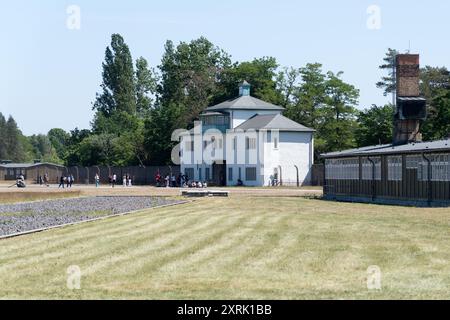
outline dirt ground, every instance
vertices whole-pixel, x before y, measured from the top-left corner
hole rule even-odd
[[[144,187],[137,186],[137,187],[126,188],[119,186],[112,188],[109,186],[102,186],[98,188],[94,186],[77,185],[70,189],[58,189],[58,185],[53,185],[47,188],[42,186],[32,185],[24,189],[12,188],[8,188],[8,184],[0,184],[0,202],[10,200],[23,198],[25,200],[33,200],[37,198],[48,198],[74,196],[128,196],[132,195],[137,196],[180,196],[183,189],[177,188],[159,188],[146,186]],[[319,197],[323,195],[322,188],[316,187],[292,188],[253,188],[245,187],[241,188],[233,187],[217,188],[208,188],[208,190],[220,190],[229,191],[231,196],[243,196],[294,197]]]

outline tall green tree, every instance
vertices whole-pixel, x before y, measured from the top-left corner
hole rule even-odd
[[[389,48],[383,60],[383,64],[379,66],[380,69],[387,72],[388,76],[383,76],[380,81],[376,83],[377,88],[384,90],[384,95],[387,96],[392,93],[396,91],[396,79],[395,74],[396,60],[395,62],[396,57],[399,52],[395,49]]]
[[[394,107],[390,104],[383,106],[374,105],[370,108],[360,112],[358,116],[358,123],[359,125],[356,131],[356,139],[358,147],[362,147],[366,146],[391,143],[393,138],[393,123]]]
[[[21,138],[22,138],[22,133],[18,127],[16,122],[11,115],[5,123],[2,132],[2,138],[4,145],[5,155],[7,159],[16,162],[20,162],[25,160],[26,158],[25,150],[24,150]]]
[[[40,160],[44,162],[55,163],[63,163],[61,159],[58,157],[57,153],[50,140],[48,136],[43,134],[33,135],[30,137],[28,139],[32,147],[33,154],[34,158]]]
[[[322,152],[337,151],[352,148],[356,146],[355,133],[357,126],[356,118],[357,114],[356,106],[359,98],[359,90],[352,85],[344,82],[341,78],[342,72],[336,74],[328,71],[325,85],[326,87],[326,95],[323,110],[323,117],[317,128],[318,132],[318,137],[316,141],[317,152]]]
[[[171,141],[172,132],[177,129],[183,128],[183,123],[181,122],[182,114],[185,110],[184,105],[179,105],[174,102],[164,107],[161,106],[152,111],[150,117],[145,120],[144,129],[144,148],[148,159],[147,163],[156,165],[171,164],[171,152],[176,143]]]
[[[66,158],[70,141],[70,134],[62,129],[58,128],[54,128],[49,131],[47,135],[50,142],[52,146],[55,150],[58,157],[58,158],[63,160]]]
[[[221,49],[217,47],[205,38],[201,37],[188,43],[182,41],[176,48],[172,41],[167,41],[161,64],[159,68],[161,75],[161,82],[158,88],[159,97],[158,103],[161,108],[168,108],[176,105],[176,108],[183,108],[183,112],[180,114],[182,127],[192,126],[193,120],[197,119],[199,115],[213,100],[217,93],[220,74],[232,64],[229,55]],[[166,123],[165,126],[173,127],[170,123]]]
[[[182,42],[176,46],[172,41],[167,41],[161,63],[158,68],[160,72],[160,79],[157,89],[157,97],[155,106],[145,121],[143,130],[144,144],[144,153],[147,164],[163,164],[170,163],[171,157],[171,151],[174,144],[171,140],[171,134],[176,129],[192,127],[194,120],[198,119],[200,113],[211,104],[222,89],[220,82],[222,75],[231,65],[231,60],[228,54],[205,38],[201,37],[188,43]]]
[[[423,130],[424,135],[427,140],[435,140],[446,139],[450,137],[450,90],[442,90],[438,95],[432,98],[431,103],[433,107],[432,112],[429,119],[426,124]]]
[[[448,69],[444,67],[433,67],[427,66],[421,70],[421,81],[420,85],[421,93],[427,100],[428,119],[423,124],[421,129],[425,140],[435,140],[447,138],[450,133],[446,124],[450,119],[448,116],[449,113],[447,109],[448,107],[447,99],[450,89],[450,73]]]
[[[136,100],[136,109],[138,117],[142,118],[142,119],[148,116],[150,111],[153,107],[154,101],[152,97],[156,92],[156,85],[157,87],[156,79],[153,71],[149,67],[148,63],[146,59],[142,57],[136,60],[135,84]]]
[[[93,128],[96,133],[119,133],[127,128],[126,126],[130,119],[123,120],[124,117],[132,117],[136,115],[135,73],[134,75],[133,62],[129,48],[120,34],[112,34],[111,45],[106,49],[105,56],[105,62],[102,64],[103,68],[103,81],[101,85],[102,92],[98,94],[93,106],[96,113],[93,123]]]
[[[286,115],[293,120],[315,129],[320,123],[327,94],[326,91],[326,75],[323,73],[321,64],[316,63],[314,64],[308,64],[304,67],[297,70],[294,69],[286,70],[284,78],[287,80],[281,80],[281,89],[285,97],[283,105],[286,109]],[[300,81],[297,85],[296,83],[299,78]]]
[[[251,85],[251,94],[255,97],[271,103],[278,104],[282,104],[282,96],[277,87],[278,66],[279,66],[275,58],[271,57],[265,57],[261,58],[255,58],[254,60],[247,62],[235,63],[227,68],[221,73],[219,75],[220,87],[212,102],[215,103],[219,103],[229,99],[234,98],[238,95],[238,86],[244,81],[248,81]]]
[[[0,160],[4,160],[7,159],[7,155],[6,138],[6,131],[5,133],[6,127],[6,120],[3,114],[0,111]]]

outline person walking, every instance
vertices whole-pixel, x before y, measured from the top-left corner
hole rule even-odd
[[[115,174],[113,174],[112,181],[112,188],[115,188],[115,185],[117,181],[117,175]]]
[[[156,186],[159,187],[161,186],[161,180],[162,178],[159,171],[158,171],[155,177],[156,182]]]
[[[65,186],[65,183],[64,179],[65,180],[64,176],[61,176],[60,179],[60,183],[58,189],[62,187],[64,190]]]
[[[166,187],[167,188],[171,187],[170,186],[170,177],[168,174],[165,179]]]
[[[70,178],[70,188],[72,188],[74,181],[74,177],[71,173]]]
[[[123,187],[126,188],[127,184],[127,178],[125,174],[123,177],[122,184],[123,182]]]
[[[44,178],[43,178],[44,180],[44,184],[47,186],[45,187],[49,187],[49,178],[48,173],[45,173]]]
[[[173,188],[176,188],[176,178],[174,174],[172,174],[171,179],[171,183]]]
[[[100,184],[100,178],[98,172],[95,176],[95,180],[96,188],[98,188]]]

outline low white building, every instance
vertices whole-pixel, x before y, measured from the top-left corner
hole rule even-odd
[[[250,96],[250,85],[245,81],[240,87],[240,94],[238,98],[224,102],[215,106],[208,107],[200,117],[200,121],[196,123],[194,128],[187,133],[181,134],[180,141],[180,156],[181,172],[187,175],[190,181],[206,181],[210,184],[222,186],[233,186],[242,184],[246,186],[258,186],[281,185],[299,186],[309,184],[311,180],[311,170],[314,159],[314,130],[297,123],[283,116],[283,108],[255,98]]]

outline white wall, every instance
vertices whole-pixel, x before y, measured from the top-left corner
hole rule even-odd
[[[299,179],[300,185],[311,183],[311,170],[313,163],[313,133],[295,132],[279,132],[279,138],[278,149],[274,149],[273,138],[271,142],[267,142],[267,134],[265,138],[264,151],[264,185],[268,186],[271,177],[274,173],[274,169],[277,168],[279,172],[279,179],[281,178],[284,185],[291,185],[296,186],[297,182],[297,171],[295,166],[297,166],[299,171]],[[281,176],[280,171],[279,167],[281,167]]]
[[[271,141],[268,142],[268,134],[266,132],[257,134],[258,141],[257,146],[263,150],[256,152],[257,159],[256,163],[248,163],[248,152],[245,148],[245,139],[238,139],[238,150],[243,150],[244,157],[238,159],[235,154],[231,144],[226,156],[227,164],[227,168],[226,172],[228,185],[237,185],[239,168],[241,168],[241,178],[246,186],[269,186],[270,177],[274,174],[274,169],[281,167],[281,176],[284,185],[291,185],[296,186],[297,180],[297,171],[295,165],[299,170],[299,181],[301,185],[310,183],[311,179],[311,168],[313,164],[314,157],[313,153],[314,145],[313,134],[301,132],[280,132],[278,136],[278,149],[274,149],[273,138],[277,135],[273,133],[270,136]],[[193,154],[184,150],[185,144],[182,139],[181,146],[183,159],[181,167],[182,172],[187,168],[194,168],[195,177],[189,177],[199,181],[198,167],[202,168],[202,179],[205,179],[205,170],[206,164],[202,164],[196,165],[193,160]],[[256,167],[257,171],[257,181],[246,181],[246,167]],[[233,179],[229,181],[228,172],[229,167],[233,168]],[[232,136],[241,135],[245,136],[244,133],[231,133],[228,142],[231,143]],[[225,138],[222,145],[226,148],[227,142]]]

